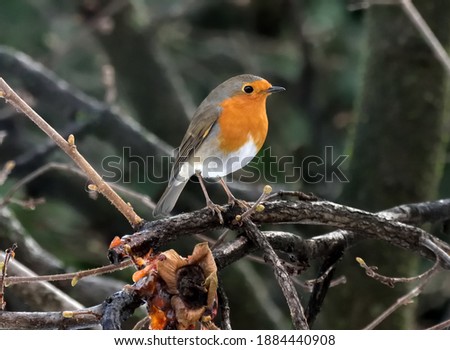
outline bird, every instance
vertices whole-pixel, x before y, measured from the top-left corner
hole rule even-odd
[[[268,120],[266,110],[266,101],[269,94],[285,91],[284,87],[274,86],[265,79],[251,74],[242,74],[230,78],[213,89],[197,108],[178,149],[172,168],[167,187],[157,203],[153,213],[155,217],[169,215],[188,181],[193,175],[197,176],[206,200],[206,206],[217,215],[222,224],[223,220],[219,206],[213,203],[209,196],[204,182],[204,178],[218,179],[228,197],[228,204],[244,203],[234,197],[223,178],[248,164],[263,146],[268,132]]]

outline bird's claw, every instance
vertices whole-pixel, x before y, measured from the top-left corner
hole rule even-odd
[[[207,206],[211,211],[213,214],[217,215],[218,218],[221,225],[224,223],[223,217],[222,214],[222,210],[220,206],[216,204],[211,201],[207,201]]]
[[[232,206],[233,208],[236,204],[237,205],[242,208],[242,209],[247,210],[251,207],[250,206],[246,201],[235,198],[231,198],[228,200],[228,204]]]

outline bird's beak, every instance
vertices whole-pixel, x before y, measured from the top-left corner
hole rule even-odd
[[[283,87],[277,86],[272,86],[265,91],[268,93],[274,93],[281,92],[287,90]]]

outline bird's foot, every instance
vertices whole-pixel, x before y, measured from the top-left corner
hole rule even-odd
[[[223,217],[222,215],[222,211],[221,207],[217,204],[213,203],[211,200],[207,200],[206,204],[213,214],[217,215],[218,218],[221,225],[224,223]]]
[[[233,198],[228,198],[228,204],[232,206],[233,208],[236,204],[237,205],[244,210],[248,210],[251,206],[246,201],[232,197]]]

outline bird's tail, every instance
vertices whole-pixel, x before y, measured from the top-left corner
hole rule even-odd
[[[172,210],[176,203],[182,191],[187,183],[187,181],[181,182],[177,181],[173,181],[173,182],[169,184],[161,197],[158,202],[153,212],[154,217],[161,216],[168,216]]]

